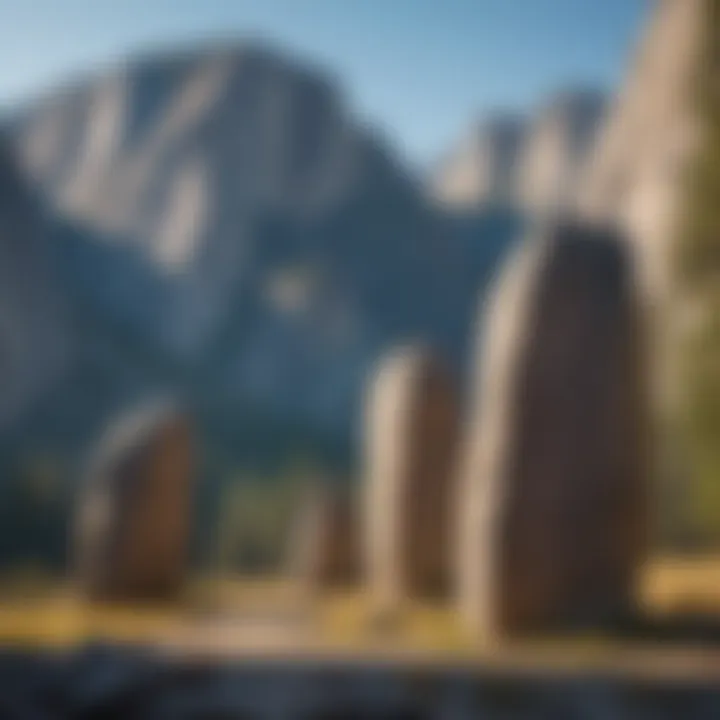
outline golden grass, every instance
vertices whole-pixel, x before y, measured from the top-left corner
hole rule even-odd
[[[206,620],[259,616],[282,619],[293,614],[306,622],[309,632],[325,647],[349,650],[384,647],[401,647],[405,649],[462,655],[473,651],[456,614],[447,606],[416,602],[407,604],[394,622],[378,627],[361,592],[353,591],[328,593],[311,596],[287,581],[270,578],[250,581],[234,579],[200,579],[190,584],[182,602],[172,606],[102,606],[86,603],[55,581],[16,586],[0,584],[0,644],[46,647],[69,647],[96,640],[130,643],[162,644],[198,627],[207,627]],[[649,564],[644,572],[639,594],[642,604],[649,613],[698,612],[715,612],[720,620],[720,556],[694,559],[660,558]],[[589,638],[583,645],[589,653],[602,650],[607,642]]]
[[[19,598],[0,601],[0,644],[5,645],[68,647],[80,645],[92,641],[108,641],[131,644],[160,642],[178,632],[186,622],[181,608],[169,607],[94,605],[86,603],[61,588],[53,594],[38,598]]]
[[[653,613],[691,613],[716,614],[720,619],[720,557],[712,555],[689,558],[669,556],[655,559],[649,563],[643,576],[639,594],[641,604],[646,611]]]

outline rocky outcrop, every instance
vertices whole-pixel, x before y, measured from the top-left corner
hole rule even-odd
[[[574,201],[579,181],[604,113],[605,99],[601,93],[588,90],[571,90],[556,95],[539,111],[528,133],[528,138],[522,154],[518,172],[517,201],[522,208],[534,215],[552,215],[566,210]]]
[[[580,210],[586,216],[614,221],[624,228],[637,255],[644,287],[655,302],[669,291],[671,246],[676,226],[687,170],[698,144],[700,131],[695,92],[702,46],[701,41],[705,0],[663,0],[655,5],[650,23],[636,53],[627,79],[608,116],[592,154],[578,202]]]
[[[477,124],[440,165],[430,180],[430,194],[433,199],[447,207],[464,209],[475,208],[485,205],[512,206],[516,199],[518,166],[526,131],[525,123],[521,118],[509,116],[494,118]]]
[[[687,388],[683,387],[680,352],[686,345],[686,330],[697,321],[697,308],[675,281],[673,268],[690,172],[702,140],[703,132],[699,114],[699,83],[702,59],[704,29],[712,3],[705,0],[663,0],[654,4],[647,28],[633,59],[628,76],[601,133],[590,162],[579,199],[579,213],[589,218],[609,220],[623,228],[635,258],[651,331],[653,399],[657,416],[662,420],[662,457],[657,463],[669,496],[674,497],[687,484],[682,467],[685,450],[679,442],[676,419],[686,412],[679,409],[687,397]]]
[[[580,176],[604,114],[605,98],[597,91],[577,89],[559,93],[538,110],[525,117],[519,116],[499,117],[477,124],[431,175],[429,182],[429,194],[438,203],[455,211],[487,206],[512,207],[530,216],[551,215],[568,207],[574,202]]]
[[[458,588],[461,613],[475,633],[485,639],[517,633],[545,631],[573,623],[603,624],[630,609],[634,580],[644,550],[646,521],[645,485],[648,421],[635,286],[626,250],[612,232],[574,224],[563,224],[522,245],[501,278],[487,316],[482,319],[484,339],[476,401],[465,439],[457,509],[459,520]]]

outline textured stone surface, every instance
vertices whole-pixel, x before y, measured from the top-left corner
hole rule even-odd
[[[516,199],[517,173],[519,160],[526,137],[526,120],[509,114],[495,116],[485,121],[476,123],[461,141],[443,161],[430,178],[430,194],[436,201],[453,208],[477,208],[485,204],[512,205]]]
[[[364,485],[365,502],[363,535],[365,567],[370,594],[378,609],[389,610],[407,596],[434,595],[446,591],[449,576],[450,534],[458,412],[452,382],[443,369],[429,354],[418,348],[403,348],[393,353],[379,364],[369,395],[366,418]]]
[[[192,432],[188,419],[169,405],[160,404],[141,408],[122,418],[106,432],[90,465],[85,489],[80,501],[76,542],[77,579],[84,592],[93,599],[112,600],[161,599],[177,594],[183,579],[189,526],[190,494],[193,466]]]
[[[430,175],[428,191],[431,198],[443,205],[460,210],[477,209],[489,205],[512,206],[532,215],[546,216],[568,207],[576,198],[579,177],[587,160],[605,111],[605,97],[595,90],[584,88],[569,88],[554,95],[527,116],[499,114],[473,125]]]
[[[316,591],[351,584],[359,578],[359,534],[357,510],[349,493],[322,486],[313,489],[308,495],[299,511],[295,527],[290,539],[289,558],[290,572],[307,590]]]
[[[693,323],[694,311],[673,280],[674,248],[685,202],[688,174],[702,145],[703,131],[697,95],[698,81],[701,67],[703,31],[713,0],[664,0],[652,4],[649,20],[620,93],[600,135],[582,184],[578,210],[587,217],[609,219],[621,226],[637,259],[639,278],[647,306],[653,361],[652,371],[654,412],[661,417],[676,415],[684,390],[678,376],[680,360],[677,356],[687,322]],[[663,457],[660,464],[683,453],[669,432],[662,442]],[[669,476],[662,481],[671,486],[669,493],[674,495],[676,481],[673,470],[666,470]]]
[[[51,239],[73,307],[82,317],[75,342],[92,370],[132,393],[191,361],[194,367],[191,392],[205,404],[214,423],[241,422],[250,404],[284,423],[311,425],[346,463],[352,423],[368,371],[383,350],[410,337],[424,339],[459,364],[475,294],[515,235],[520,220],[513,213],[479,212],[463,218],[428,207],[418,181],[373,128],[358,120],[337,80],[314,65],[261,42],[243,40],[182,47],[134,56],[99,73],[65,82],[17,112],[10,136],[32,188],[54,206],[63,223]],[[292,442],[266,453],[262,439],[223,443],[222,453],[238,466],[255,462],[293,462]],[[79,382],[73,389],[83,402],[95,403],[94,390]],[[54,424],[77,415],[52,410]],[[131,377],[119,378],[118,366]]]
[[[653,4],[652,13],[621,92],[605,123],[588,166],[579,197],[579,209],[590,217],[609,219],[621,224],[639,257],[643,286],[655,301],[669,291],[671,246],[684,191],[685,174],[697,149],[700,137],[695,90],[701,55],[703,16],[709,6],[708,0],[664,0]]]
[[[528,138],[522,153],[517,171],[517,196],[519,204],[528,212],[541,217],[552,216],[570,206],[576,196],[579,177],[585,164],[604,114],[606,101],[602,94],[592,90],[575,89],[559,93],[548,100],[537,113],[528,132]]]
[[[623,245],[612,232],[563,223],[521,247],[502,277],[488,314],[476,404],[463,451],[460,500],[459,599],[462,613],[473,629],[485,637],[547,628],[577,622],[600,622],[628,606],[635,572],[643,553],[645,529],[645,463],[646,419],[640,334],[634,299],[635,288]]]

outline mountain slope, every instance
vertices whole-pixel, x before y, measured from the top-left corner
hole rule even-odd
[[[107,244],[122,244],[152,268],[160,292],[161,339],[181,352],[196,353],[218,322],[234,286],[247,281],[267,253],[258,237],[257,224],[279,217],[298,224],[315,224],[349,200],[360,189],[374,185],[401,198],[407,191],[405,180],[373,143],[344,113],[332,88],[323,80],[259,48],[238,46],[139,60],[43,100],[25,116],[19,139],[20,154],[29,173],[61,213],[104,237]],[[118,299],[117,311],[126,312],[127,298]]]
[[[39,212],[38,206],[22,179],[5,139],[0,137],[0,372],[2,376],[2,391],[0,395],[0,429],[32,407],[66,368],[71,344],[63,308],[63,299],[52,275],[51,249],[47,244],[49,231]]]
[[[87,415],[110,412],[121,400],[160,390],[184,396],[209,422],[254,407],[283,423],[331,435],[346,446],[370,366],[385,347],[414,337],[435,344],[459,367],[463,362],[469,317],[484,279],[516,233],[517,220],[497,221],[490,217],[459,221],[431,208],[377,134],[356,120],[330,79],[261,47],[236,45],[135,59],[103,76],[82,80],[31,105],[16,124],[15,140],[26,173],[63,222],[55,238],[60,267],[72,297],[81,332],[79,379],[68,397],[83,393],[82,376],[97,377],[108,399]],[[62,418],[47,423],[62,427]]]

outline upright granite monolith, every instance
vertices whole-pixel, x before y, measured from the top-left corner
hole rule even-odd
[[[369,393],[365,421],[363,551],[366,580],[373,608],[381,612],[393,612],[405,598],[435,596],[448,592],[451,572],[451,554],[455,483],[454,465],[458,427],[458,412],[456,396],[450,376],[437,360],[420,348],[400,348],[380,363]]]
[[[191,424],[184,414],[168,403],[145,405],[125,415],[107,429],[100,441],[90,463],[80,502],[75,541],[75,554],[77,581],[86,598],[105,601],[129,601],[171,599],[179,593],[184,577],[190,521],[191,489],[194,471],[194,454]]]
[[[290,574],[310,593],[350,586],[359,578],[359,533],[357,511],[350,492],[322,485],[309,491],[301,504],[290,539],[289,556]]]
[[[643,378],[640,325],[635,300],[635,282],[626,247],[613,231],[563,222],[521,246],[503,275],[483,324],[483,346],[476,401],[462,453],[459,501],[458,597],[461,614],[476,634],[483,638],[545,630],[578,623],[601,624],[628,610],[632,602],[633,582],[644,552],[647,415]]]

